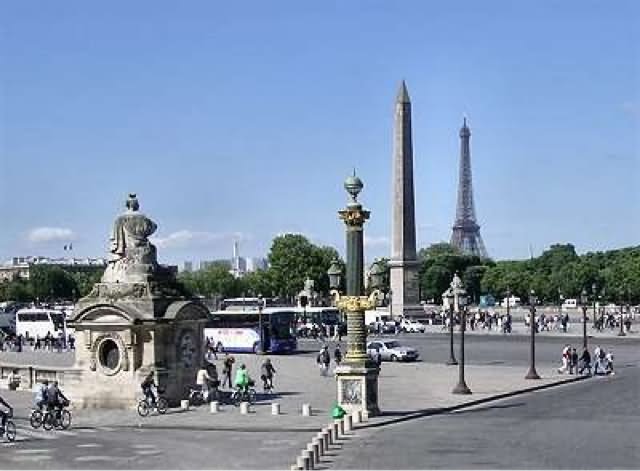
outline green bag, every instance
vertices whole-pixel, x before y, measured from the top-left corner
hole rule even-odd
[[[336,402],[333,407],[332,410],[332,417],[335,419],[340,419],[344,417],[345,414],[346,416],[346,411]]]

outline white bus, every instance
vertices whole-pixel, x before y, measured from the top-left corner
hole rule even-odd
[[[61,331],[66,338],[66,323],[64,313],[52,309],[32,308],[20,309],[16,314],[16,335],[21,335],[24,337],[38,338],[36,337],[44,338],[49,333],[56,339]]]

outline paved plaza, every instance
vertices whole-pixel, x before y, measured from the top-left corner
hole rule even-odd
[[[17,443],[0,445],[7,459],[0,462],[0,468],[40,469],[55,468],[169,468],[284,469],[293,463],[296,456],[322,426],[330,421],[329,412],[335,397],[335,380],[331,377],[321,377],[315,363],[315,350],[321,343],[301,340],[301,354],[286,356],[271,356],[276,368],[276,395],[272,398],[262,397],[249,415],[242,415],[232,406],[223,406],[219,414],[211,414],[205,405],[185,412],[174,410],[164,416],[153,415],[142,420],[134,411],[74,410],[74,425],[69,431],[32,430],[27,420],[32,397],[28,391],[3,391],[3,396],[16,407]],[[383,363],[380,379],[380,405],[385,414],[371,420],[336,449],[327,466],[334,462],[337,468],[363,468],[354,449],[361,439],[375,435],[423,420],[450,407],[502,395],[536,386],[548,385],[576,378],[557,374],[554,359],[562,342],[552,338],[540,340],[538,370],[543,379],[535,382],[525,380],[528,345],[517,337],[480,336],[469,339],[468,351],[467,382],[474,394],[470,396],[458,396],[450,393],[458,378],[458,367],[444,365],[440,358],[446,358],[446,335],[401,335],[403,343],[412,343],[420,350],[423,360],[415,363]],[[615,379],[624,377],[637,366],[637,342],[626,339],[611,339],[611,346],[617,353],[619,372]],[[262,356],[236,355],[237,363],[245,362],[252,376],[257,377]],[[559,390],[594,383],[605,389],[616,383],[607,378],[588,378],[573,386],[558,386]],[[279,416],[271,416],[271,401],[279,401],[283,413]],[[303,403],[310,403],[315,414],[304,418],[300,412]],[[50,360],[69,362],[65,355],[48,354]],[[6,361],[7,354],[1,354],[0,361]],[[539,411],[542,420],[546,409]]]

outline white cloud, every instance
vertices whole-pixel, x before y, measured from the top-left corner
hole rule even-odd
[[[245,241],[251,238],[249,235],[244,233],[236,232],[216,233],[204,231],[192,231],[186,229],[171,233],[165,237],[154,237],[150,239],[158,248],[165,249],[177,249],[193,247],[205,247],[218,245],[221,243],[228,243],[235,240],[240,241]]]
[[[388,237],[384,236],[378,236],[380,237],[373,236],[369,236],[365,234],[364,239],[364,246],[367,248],[386,247],[390,245],[390,241]]]
[[[45,243],[55,241],[69,242],[76,239],[76,235],[72,230],[67,228],[45,227],[38,227],[29,231],[27,238],[31,243]]]

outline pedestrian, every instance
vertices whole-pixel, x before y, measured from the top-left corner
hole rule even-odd
[[[592,375],[591,358],[590,354],[587,348],[584,348],[582,354],[580,358],[580,368],[578,372],[579,374],[583,374],[584,369],[588,370],[590,376]]]
[[[68,342],[69,348],[71,351],[75,351],[75,337],[70,334],[69,334],[68,338]]]
[[[323,346],[318,355],[316,360],[319,367],[321,376],[327,376],[330,362],[331,361],[330,356],[327,345]]]
[[[573,374],[575,370],[575,374],[578,374],[578,356],[577,352],[575,348],[572,348],[571,353],[570,370],[570,374]]]
[[[594,370],[592,374],[597,375],[600,370],[603,374],[605,371],[604,365],[604,361],[606,357],[606,351],[598,345],[594,351]]]
[[[571,349],[569,345],[570,344],[566,344],[562,351],[562,366],[558,369],[558,373],[562,373],[560,374],[567,373],[569,370],[570,357]]]
[[[566,333],[567,331],[567,327],[569,320],[569,318],[568,313],[565,313],[562,318],[561,321],[563,332]]]
[[[228,385],[231,389],[233,386],[232,377],[232,373],[233,365],[235,361],[235,358],[227,353],[226,352],[223,361],[223,372],[222,370],[223,378],[223,388]]]
[[[336,366],[339,366],[342,360],[342,353],[338,344],[336,347],[334,351],[334,359]]]
[[[606,354],[605,359],[605,370],[606,374],[615,375],[615,373],[613,363],[614,358],[613,353],[610,349]]]
[[[273,389],[273,377],[276,371],[272,364],[270,359],[268,357],[261,366],[261,378],[263,382],[263,389],[265,392]]]

